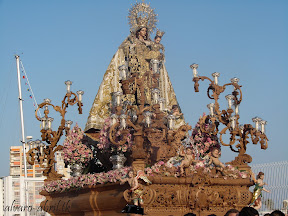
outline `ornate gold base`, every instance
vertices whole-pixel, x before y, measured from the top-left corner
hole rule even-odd
[[[145,215],[150,216],[181,216],[187,213],[192,212],[199,216],[213,214],[219,216],[223,216],[225,212],[232,208],[240,209],[248,205],[252,197],[252,193],[248,189],[252,184],[249,179],[236,179],[208,178],[204,176],[196,175],[191,178],[159,177],[149,178],[154,184],[144,187],[144,196],[143,194],[144,204],[143,206]],[[83,215],[87,216],[94,215],[109,216],[124,215],[121,211],[130,200],[128,191],[129,187],[128,184],[123,185],[115,184],[107,184],[105,185],[99,185],[76,191],[49,194],[45,192],[41,192],[47,199],[40,204],[43,210],[53,215],[78,216]]]

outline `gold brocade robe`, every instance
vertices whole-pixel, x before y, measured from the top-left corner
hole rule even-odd
[[[125,64],[125,60],[129,59],[128,63],[130,68],[132,68],[131,73],[137,73],[141,76],[147,71],[149,70],[149,60],[155,58],[159,56],[160,52],[149,49],[147,45],[139,40],[134,38],[128,37],[121,45],[112,59],[104,75],[103,80],[100,86],[97,94],[95,98],[91,109],[89,115],[85,128],[86,132],[91,129],[96,129],[100,130],[103,125],[105,120],[110,116],[111,112],[110,112],[112,97],[112,93],[118,91],[122,92],[121,85],[119,82],[119,72],[118,67]],[[160,92],[160,96],[165,99],[166,106],[170,111],[173,105],[178,105],[177,99],[164,64],[160,71],[159,88]],[[146,89],[145,93],[148,103],[151,98],[150,89]],[[185,124],[184,119],[180,121],[176,121],[176,128],[181,126],[181,125]],[[147,79],[146,82],[150,82]]]
[[[144,84],[145,104],[151,104],[151,90],[149,86],[151,86],[151,76],[143,76],[146,72],[151,74],[149,63],[151,59],[156,59],[160,56],[160,52],[158,51],[151,50],[144,41],[140,41],[139,39],[132,39],[124,42],[120,47],[122,47],[125,57],[128,63],[129,70],[131,75],[136,74],[137,74],[139,78],[144,78],[143,82]],[[140,91],[136,92],[138,100],[140,97]],[[133,98],[129,98],[133,100],[130,102],[134,102]],[[150,44],[150,40],[146,42]]]

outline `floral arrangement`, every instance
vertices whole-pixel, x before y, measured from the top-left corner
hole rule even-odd
[[[68,179],[61,179],[61,180],[45,182],[44,185],[43,190],[50,193],[58,192],[62,192],[69,191],[75,189],[80,189],[89,186],[93,186],[101,184],[112,183],[119,181],[121,177],[122,178],[126,176],[131,169],[131,167],[124,167],[119,169],[108,171],[110,172],[104,172],[92,174],[88,174],[77,177],[72,177]]]
[[[177,167],[173,167],[169,162],[159,161],[152,166],[150,167],[146,167],[144,171],[147,176],[161,175],[179,177],[179,173],[177,169]],[[245,171],[241,171],[237,169],[230,165],[225,166],[225,172],[227,173],[224,177],[225,180],[228,177],[236,179],[239,178],[248,178],[249,174]],[[190,166],[191,172],[191,174],[196,173],[200,170],[204,171],[203,172],[208,174],[211,173],[211,167],[206,165],[205,160],[199,160],[192,166]],[[211,177],[217,177],[219,176],[215,176],[211,175]]]
[[[208,151],[215,147],[219,149],[219,151],[221,151],[221,147],[219,143],[217,135],[210,134],[208,133],[204,133],[201,131],[199,121],[198,121],[193,130],[191,135],[190,140],[193,145],[194,151],[196,158],[203,158],[210,152]],[[203,115],[205,116],[205,112]]]
[[[93,154],[91,150],[85,145],[80,141],[83,139],[84,131],[76,124],[69,132],[65,140],[64,141],[63,148],[64,158],[64,162],[67,164],[77,164],[88,165],[88,162],[93,158]]]
[[[133,142],[132,141],[132,135],[129,133],[127,137],[126,143],[120,146],[117,146],[111,143],[109,139],[109,131],[111,126],[111,122],[112,122],[111,118],[106,118],[108,119],[105,119],[103,127],[100,132],[99,142],[97,145],[98,149],[102,150],[103,151],[109,151],[113,153],[117,153],[121,152],[123,153],[128,151],[131,147]],[[121,129],[117,131],[116,136],[120,139],[122,138]]]
[[[119,181],[125,177],[132,168],[133,167],[124,167],[122,168],[105,172],[90,174],[83,175],[78,177],[72,177],[68,179],[64,179],[53,181],[45,182],[44,185],[43,190],[50,193],[60,192],[64,192],[72,190],[77,190],[84,188],[88,186],[95,186],[100,184],[115,183]],[[177,177],[177,173],[173,172],[169,164],[163,161],[159,161],[150,167],[145,167],[144,171],[147,176],[161,175],[168,176],[173,176]],[[235,179],[238,178],[248,178],[249,174],[246,171],[242,172],[228,164],[225,169],[229,171],[229,175],[225,176],[224,178],[230,177]],[[192,172],[197,173],[198,170],[203,169],[203,172],[209,173],[210,169],[207,167],[203,161],[198,161],[195,165],[191,167]]]
[[[163,172],[163,168],[165,170],[166,167],[168,167],[166,163],[164,161],[160,161],[154,164],[154,165],[150,167],[146,167],[144,170],[144,173],[145,171],[146,175],[151,176],[153,176],[153,173],[157,173],[158,174],[162,172]]]

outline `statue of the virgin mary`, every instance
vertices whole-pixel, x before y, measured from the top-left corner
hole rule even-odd
[[[94,132],[101,129],[103,126],[105,119],[109,118],[111,114],[111,106],[113,93],[118,92],[122,92],[120,79],[123,79],[123,75],[120,74],[119,67],[125,67],[130,75],[136,73],[138,77],[145,77],[144,81],[145,85],[145,104],[151,104],[151,90],[149,87],[149,75],[146,79],[147,72],[151,71],[151,59],[161,61],[159,84],[160,96],[163,100],[167,111],[174,109],[175,106],[179,108],[175,93],[171,83],[166,69],[164,63],[164,47],[160,42],[164,32],[158,31],[153,42],[149,36],[154,30],[156,22],[157,22],[156,17],[157,16],[148,4],[143,2],[141,3],[136,3],[129,11],[130,34],[121,45],[113,57],[104,76],[92,106],[85,129],[86,133]],[[139,97],[139,92],[135,95],[125,95],[122,99],[130,102],[136,104]],[[178,115],[182,117],[178,118],[176,116],[176,128],[184,124],[184,120],[183,115]]]

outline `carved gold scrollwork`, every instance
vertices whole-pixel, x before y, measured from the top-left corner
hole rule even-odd
[[[79,97],[71,91],[67,91],[63,99],[61,107],[53,105],[49,99],[45,99],[43,103],[39,104],[38,108],[35,111],[35,116],[38,121],[42,121],[44,128],[40,129],[42,141],[46,141],[49,145],[45,145],[42,150],[42,148],[38,147],[31,149],[26,153],[28,163],[32,165],[38,160],[40,167],[44,168],[43,175],[48,178],[44,181],[57,180],[64,176],[57,173],[54,167],[55,165],[55,153],[63,149],[63,146],[57,145],[65,130],[66,136],[70,130],[70,126],[65,126],[66,122],[65,118],[66,110],[69,105],[73,105],[77,104],[78,108],[79,114],[82,114],[82,107],[83,105],[80,98],[84,92],[82,91],[78,91],[77,94],[79,93]],[[51,127],[51,122],[52,124],[53,118],[48,118],[49,111],[48,106],[53,107],[53,109],[61,115],[62,119],[57,131],[53,131]],[[38,116],[38,112],[41,107],[41,109],[45,106],[44,113],[43,119]],[[48,120],[48,126],[46,125]]]
[[[200,128],[203,133],[206,133],[216,135],[218,133],[218,129],[216,123],[215,125],[215,121],[216,119],[212,117],[211,119],[209,116],[206,115],[202,117],[199,122],[200,124]],[[207,124],[207,121],[210,121],[211,120],[212,124]]]
[[[162,143],[161,143],[165,137],[166,133],[164,128],[161,132],[161,130],[158,130],[154,129],[156,130],[151,130],[147,131],[146,129],[146,131],[147,137],[151,144],[151,146],[153,146],[160,147]]]
[[[261,146],[261,149],[267,149],[268,147],[268,139],[265,134],[261,134],[260,136],[261,140],[260,142]]]
[[[124,145],[127,141],[127,137],[129,133],[129,131],[127,130],[121,130],[121,136],[118,136],[116,135],[119,130],[120,123],[115,123],[117,124],[112,125],[109,132],[109,138],[111,142],[115,145],[119,146]]]
[[[144,205],[149,205],[154,200],[156,195],[156,191],[148,187],[141,185],[141,187],[143,190],[143,195],[142,195],[143,197]],[[127,190],[124,191],[123,194],[124,199],[129,203],[133,201],[132,199],[131,192],[131,191],[127,189]]]
[[[240,155],[240,154],[232,161],[227,163],[227,164],[236,165],[234,166],[241,165],[247,165],[245,164],[250,163],[252,162],[252,158],[251,156],[247,154],[244,154]]]
[[[222,139],[223,134],[226,134],[226,131],[230,128],[230,124],[228,124],[228,126],[221,130],[219,139],[221,144],[224,146],[232,146],[235,142],[236,141],[235,137],[235,133],[232,133],[229,144],[224,143],[223,138]]]
[[[193,128],[189,125],[188,124],[184,125],[180,126],[180,127],[173,135],[173,141],[171,142],[176,143],[181,143],[182,139],[185,138],[186,134],[187,136],[188,131],[192,129]]]
[[[156,191],[148,187],[144,187],[143,198],[145,206],[146,205],[147,205],[151,204],[154,200],[156,196]]]
[[[71,92],[70,92],[66,94],[62,102],[62,110],[68,107],[68,103],[70,105],[75,105],[73,104],[77,103],[77,95],[75,93]],[[73,96],[75,97],[71,98],[72,94]]]
[[[261,149],[267,149],[268,145],[268,140],[264,132],[264,126],[266,123],[265,121],[261,123],[261,133],[259,130],[259,120],[255,119],[258,125],[254,128],[249,124],[245,124],[244,127],[240,126],[238,121],[240,117],[238,112],[239,106],[242,101],[242,94],[241,85],[238,85],[239,78],[232,78],[230,83],[225,84],[222,86],[218,85],[218,81],[217,77],[221,74],[215,72],[212,75],[215,81],[213,81],[209,78],[205,76],[198,76],[196,69],[198,68],[198,64],[194,64],[190,66],[193,70],[194,78],[193,77],[195,93],[199,91],[199,80],[207,80],[210,82],[209,86],[207,90],[207,97],[215,101],[215,102],[208,105],[211,113],[207,116],[203,116],[200,120],[200,128],[202,132],[207,133],[213,133],[215,136],[218,132],[218,128],[219,122],[226,126],[220,133],[220,143],[224,146],[229,146],[232,151],[239,153],[238,158],[234,160],[234,166],[237,161],[241,164],[252,160],[245,154],[248,142],[248,135],[251,134],[251,139],[253,144],[261,143]],[[228,106],[227,110],[220,111],[220,109],[218,101],[220,94],[224,92],[229,85],[234,88],[231,95],[227,95],[226,98],[228,101]],[[223,140],[223,134],[225,134],[228,129],[231,135],[229,143],[225,143]],[[240,142],[235,146],[237,149],[236,151],[233,147],[236,141]],[[232,107],[235,106],[235,112]],[[231,114],[235,113],[235,115]]]

